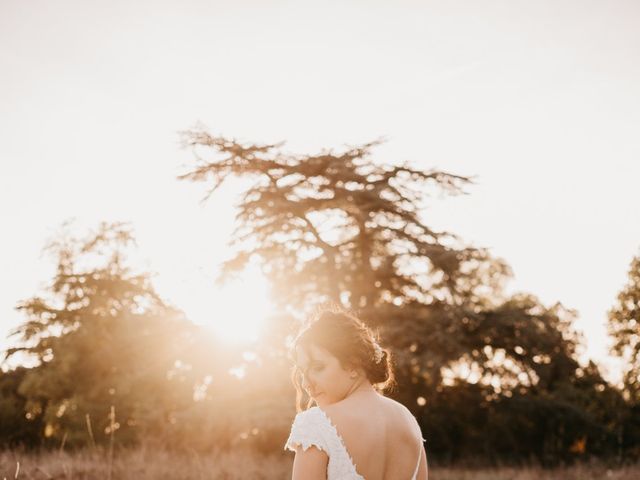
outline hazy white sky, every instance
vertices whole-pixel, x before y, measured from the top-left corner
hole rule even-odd
[[[74,217],[82,224],[94,225],[101,220],[132,221],[148,268],[158,272],[156,283],[162,294],[195,317],[217,311],[211,280],[218,262],[227,255],[226,241],[231,228],[233,192],[228,188],[201,207],[202,187],[174,179],[192,159],[190,153],[179,149],[177,132],[202,121],[214,132],[246,140],[266,142],[286,140],[289,151],[308,152],[385,137],[389,142],[377,150],[378,158],[412,162],[423,168],[436,167],[477,178],[467,196],[435,201],[425,217],[429,224],[450,230],[508,260],[516,275],[509,289],[531,291],[548,304],[558,300],[580,312],[578,328],[585,332],[591,357],[603,360],[607,350],[604,326],[607,311],[625,280],[629,262],[640,246],[640,135],[640,3],[633,1],[324,1],[41,1],[3,0],[0,4],[0,206],[3,231],[0,253],[0,338],[22,319],[13,309],[17,301],[35,294],[52,275],[51,263],[39,253],[46,240],[64,220]]]

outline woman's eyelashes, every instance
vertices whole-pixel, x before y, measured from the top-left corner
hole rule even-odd
[[[308,368],[302,371],[302,373],[303,377],[308,378],[309,374],[311,373],[312,375],[318,373],[322,372],[323,368],[324,370],[324,365],[322,364],[311,364]]]
[[[310,376],[309,375],[310,373],[312,378],[314,374],[318,374],[322,372],[326,364],[314,362],[316,363],[312,363],[305,368],[298,367],[298,370],[302,381],[309,380]]]

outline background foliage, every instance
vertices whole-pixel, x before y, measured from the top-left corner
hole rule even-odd
[[[576,314],[559,303],[547,307],[529,292],[507,295],[503,287],[511,274],[507,262],[462,241],[453,233],[430,228],[425,213],[431,195],[461,195],[471,179],[438,170],[421,171],[407,165],[374,161],[371,154],[378,142],[314,155],[294,155],[283,152],[280,145],[247,145],[197,129],[183,133],[184,143],[195,150],[197,162],[181,179],[210,185],[210,194],[231,176],[251,181],[238,204],[237,228],[231,240],[233,254],[223,266],[221,282],[256,259],[269,280],[278,309],[268,320],[267,332],[249,356],[242,348],[225,345],[157,295],[147,273],[133,272],[126,263],[135,239],[127,224],[103,224],[85,236],[64,233],[47,247],[59,266],[45,294],[18,303],[26,321],[14,332],[22,345],[7,352],[8,357],[21,352],[35,359],[37,365],[0,374],[0,442],[6,445],[82,446],[116,441],[119,446],[151,441],[176,450],[251,449],[266,453],[281,451],[294,411],[286,344],[306,314],[328,300],[353,310],[380,335],[381,343],[393,351],[399,387],[388,394],[411,408],[422,426],[431,460],[442,462],[478,461],[492,463],[539,461],[548,465],[590,456],[614,459],[638,458],[640,441],[639,371],[640,259],[633,259],[628,283],[611,311],[609,321],[616,353],[626,359],[627,371],[622,389],[606,383],[595,364],[582,365],[578,362],[581,340],[571,325]],[[245,374],[241,379],[229,372],[240,366]]]

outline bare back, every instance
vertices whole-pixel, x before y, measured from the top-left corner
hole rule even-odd
[[[358,473],[368,480],[406,480],[412,478],[420,454],[420,465],[416,480],[427,480],[426,454],[422,445],[422,436],[416,420],[406,407],[399,403],[376,393],[350,396],[323,409],[335,427],[353,461]]]

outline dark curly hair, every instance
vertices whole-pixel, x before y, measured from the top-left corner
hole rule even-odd
[[[296,348],[300,347],[304,348],[311,344],[324,348],[337,358],[343,368],[362,368],[371,384],[380,392],[390,390],[395,384],[391,354],[389,350],[380,347],[374,334],[363,322],[354,315],[336,307],[322,309],[300,331],[291,346],[290,356],[295,359]],[[297,365],[293,367],[292,380],[296,390],[296,406],[298,411],[303,410],[302,403],[303,391],[301,373]],[[310,408],[313,399],[309,399],[305,408]]]

